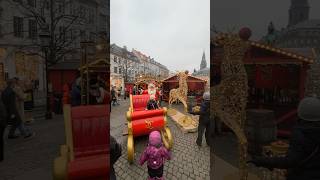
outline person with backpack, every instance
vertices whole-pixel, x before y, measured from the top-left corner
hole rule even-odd
[[[148,101],[146,109],[148,110],[152,110],[159,109],[158,103],[155,99],[155,95],[150,95],[149,101]]]
[[[149,175],[148,180],[164,180],[163,173],[164,164],[165,160],[170,160],[171,158],[170,152],[163,146],[161,136],[159,131],[152,131],[149,135],[149,141],[147,146],[144,151],[141,155],[139,162],[141,166],[146,162],[147,162],[148,174]]]
[[[120,144],[116,141],[114,137],[110,135],[110,162],[111,166],[110,175],[110,180],[116,180],[115,170],[114,169],[114,165],[119,158],[121,157],[122,153],[122,149]]]
[[[299,120],[295,128],[293,129],[291,139],[289,144],[289,148],[285,157],[274,157],[270,158],[262,157],[254,157],[247,163],[252,163],[258,167],[263,167],[267,168],[271,170],[274,168],[281,169],[288,169],[287,180],[319,180],[320,178],[320,138],[320,100],[315,97],[307,97],[302,100],[299,104],[298,109],[298,114]]]
[[[0,140],[0,162],[4,160],[4,134],[7,124],[7,114],[4,104],[3,104],[1,96],[0,97],[0,137],[1,135]]]
[[[202,145],[202,137],[204,132],[207,145],[211,146],[211,136],[212,136],[211,132],[213,131],[210,125],[212,123],[210,120],[210,92],[205,92],[203,95],[203,100],[201,104],[200,111],[201,112],[194,112],[190,113],[193,114],[200,115],[199,119],[198,132],[198,136],[196,142],[197,145],[200,146]]]

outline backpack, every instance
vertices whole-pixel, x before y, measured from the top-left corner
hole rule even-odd
[[[157,148],[155,146],[151,154],[149,154],[148,163],[151,167],[151,168],[154,167],[159,167],[163,165],[163,161],[162,152],[161,148]]]

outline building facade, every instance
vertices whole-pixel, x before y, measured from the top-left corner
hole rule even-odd
[[[156,61],[152,58],[149,56],[148,56],[137,50],[133,49],[132,52],[138,58],[140,62],[139,70],[139,74],[144,75],[152,76],[156,77],[160,79],[164,79],[168,77],[169,77],[169,71],[167,67]]]
[[[17,76],[26,81],[32,81],[37,82],[39,91],[44,90],[46,86],[45,71],[45,62],[44,53],[41,48],[39,35],[43,27],[49,27],[50,33],[54,38],[56,54],[54,54],[55,60],[52,64],[51,68],[56,69],[69,67],[68,68],[78,69],[80,62],[80,41],[96,41],[102,37],[108,38],[107,33],[108,5],[106,1],[102,0],[8,0],[6,1],[0,1],[0,8],[2,9],[0,15],[0,62],[3,66],[4,78],[11,78]],[[54,23],[50,23],[52,18]]]
[[[309,12],[310,8],[309,5],[308,0],[291,0],[291,5],[289,9],[289,14],[288,27],[278,30],[274,27],[272,23],[269,24],[268,29],[268,34],[262,38],[262,41],[275,46],[283,48],[320,48],[320,19],[309,19]]]
[[[115,44],[111,44],[110,49],[110,80],[111,86],[122,87],[124,87],[124,83],[127,82],[134,82],[136,76],[137,76],[140,65],[139,59],[135,56],[132,52],[128,51],[126,47],[120,47]]]
[[[196,68],[192,74],[193,76],[202,77],[210,77],[210,68],[207,67],[207,63],[205,55],[205,52],[203,52],[203,53],[200,65],[200,68],[197,72]]]
[[[126,47],[120,47],[115,44],[111,44],[110,49],[110,80],[111,86],[124,87],[124,83],[134,83],[138,77],[146,75],[148,76],[152,76],[158,79],[163,79],[169,76],[169,71],[166,66],[159,63],[149,56],[147,56],[139,51],[132,49],[132,51],[128,51]]]

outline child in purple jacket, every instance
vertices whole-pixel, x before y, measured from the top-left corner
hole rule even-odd
[[[142,165],[147,161],[148,172],[149,176],[148,180],[164,180],[163,175],[163,168],[165,160],[170,160],[171,158],[170,152],[163,146],[161,138],[159,131],[152,131],[149,136],[149,141],[148,145],[142,154],[140,158],[139,164]]]

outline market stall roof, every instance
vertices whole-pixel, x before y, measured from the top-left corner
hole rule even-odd
[[[313,63],[316,56],[315,52],[313,48],[281,48],[275,47],[270,45],[255,41],[251,40],[248,40],[249,44],[250,42],[251,47],[253,47],[261,49],[278,54],[290,58],[295,59],[301,62],[309,63]],[[225,38],[235,38],[229,35],[231,34],[223,33],[218,34],[216,37],[211,39],[211,43],[215,46],[219,47],[220,45],[220,41]]]
[[[109,64],[110,63],[106,60],[108,59],[98,59],[96,60],[91,62],[87,65],[84,65],[78,69],[80,70],[84,69],[85,71],[87,67],[88,68],[90,72],[106,72],[110,70],[107,68]]]
[[[190,75],[188,75],[187,83],[188,82],[202,82],[206,83],[207,81],[201,78]],[[172,75],[174,76],[171,76],[161,81],[164,82],[179,82],[177,75]]]

